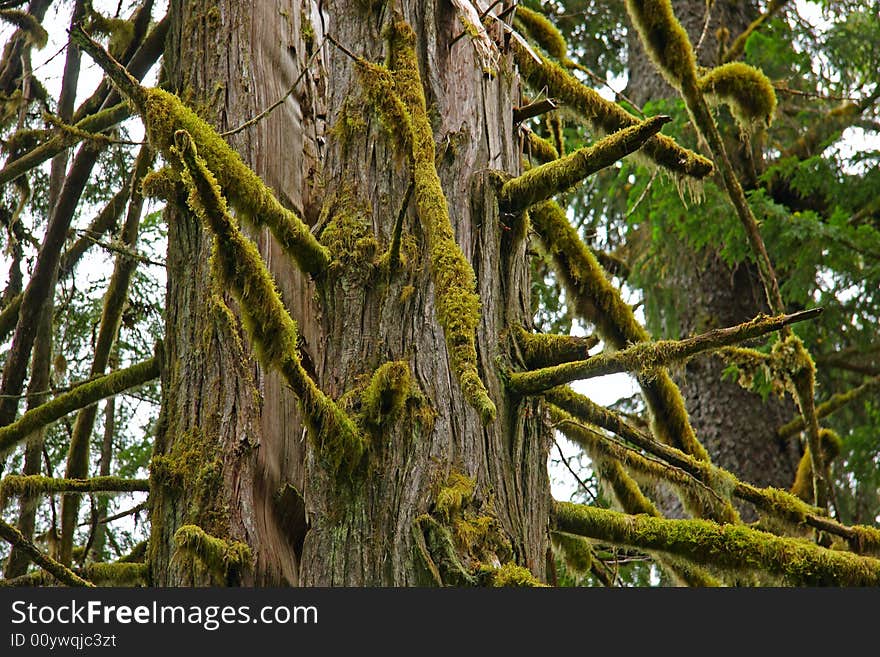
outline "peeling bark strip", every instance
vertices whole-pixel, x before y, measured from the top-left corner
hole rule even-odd
[[[308,228],[296,214],[282,205],[271,191],[212,127],[172,94],[160,89],[148,89],[140,86],[103,48],[80,29],[72,32],[72,39],[91,56],[135,107],[143,119],[151,142],[169,162],[177,162],[178,158],[173,153],[174,135],[177,130],[186,130],[198,144],[200,152],[210,170],[215,173],[232,206],[239,211],[255,226],[269,228],[287,254],[292,257],[304,273],[318,274],[329,265],[329,255],[326,248],[319,244]]]
[[[95,585],[82,578],[59,562],[44,554],[30,541],[25,538],[18,529],[0,519],[0,538],[5,539],[12,547],[21,551],[37,565],[52,575],[60,582],[69,586],[84,587],[91,587]]]
[[[187,131],[179,130],[174,135],[174,151],[183,167],[183,180],[189,191],[188,203],[193,211],[215,235],[213,256],[216,270],[239,301],[244,323],[252,339],[257,354],[264,366],[277,368],[298,396],[310,427],[312,440],[333,473],[342,468],[350,474],[358,464],[367,446],[363,437],[347,414],[331,399],[321,391],[304,369],[297,354],[297,326],[284,307],[272,278],[255,246],[241,234],[228,212],[217,181],[205,162],[197,153],[192,139]]]
[[[556,529],[598,540],[644,549],[656,550],[684,557],[695,563],[734,569],[765,571],[778,575],[790,584],[812,586],[834,585],[843,586],[880,586],[880,560],[824,548],[800,539],[785,538],[739,525],[722,525],[702,520],[672,520],[630,515],[608,510],[558,501],[555,506]]]
[[[475,290],[475,273],[454,238],[446,199],[435,164],[435,144],[433,131],[427,115],[426,103],[415,48],[415,34],[407,23],[398,20],[391,25],[389,34],[392,44],[392,74],[397,94],[404,103],[411,119],[413,161],[414,165],[415,196],[418,213],[427,235],[437,308],[438,320],[444,330],[449,355],[466,400],[477,410],[484,424],[495,421],[496,408],[479,376],[475,343],[475,336],[480,317],[480,300]]]
[[[598,354],[589,358],[525,372],[510,374],[510,388],[521,394],[536,394],[554,387],[577,380],[623,372],[641,373],[649,378],[662,368],[677,362],[683,362],[695,355],[727,346],[777,330],[785,326],[817,316],[823,311],[819,308],[792,314],[773,317],[759,317],[734,327],[713,330],[703,334],[682,340],[666,340],[642,342],[617,352]]]
[[[46,403],[27,412],[16,421],[0,429],[0,456],[5,456],[34,431],[55,421],[67,414],[109,397],[145,383],[158,377],[160,373],[161,357],[157,356],[140,363],[84,383]]]
[[[591,175],[639,149],[667,123],[671,120],[668,116],[659,115],[613,133],[592,145],[584,147],[560,159],[531,169],[520,176],[506,182],[499,193],[502,210],[513,212],[522,210],[564,191]]]

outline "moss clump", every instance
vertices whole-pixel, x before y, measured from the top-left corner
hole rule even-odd
[[[528,130],[523,141],[523,152],[530,158],[534,158],[543,163],[551,162],[559,158],[559,152],[555,146],[549,141],[529,130]]]
[[[149,566],[145,563],[127,562],[115,563],[93,563],[86,566],[83,570],[82,575],[97,586],[107,586],[126,587],[147,586],[149,581]]]
[[[214,234],[213,268],[239,301],[243,322],[255,348],[256,354],[264,366],[277,368],[300,399],[311,436],[330,470],[336,473],[343,464],[348,474],[357,466],[366,448],[365,442],[352,421],[334,402],[321,391],[303,368],[298,356],[296,324],[285,308],[271,276],[254,244],[242,235],[233,218],[228,213],[216,179],[196,150],[190,136],[183,130],[175,134],[175,154],[183,165],[183,181],[189,191],[188,202],[192,210]]]
[[[576,360],[589,358],[589,350],[596,346],[600,340],[594,336],[582,337],[578,336],[532,333],[516,325],[513,330],[514,337],[521,351],[524,363],[531,369],[546,367]]]
[[[97,11],[89,9],[89,31],[93,34],[98,34],[110,37],[107,49],[114,58],[120,59],[125,52],[134,37],[134,21],[124,19],[107,17]]]
[[[589,573],[591,568],[593,559],[592,548],[588,540],[582,537],[567,533],[553,531],[550,535],[552,544],[560,553],[567,568],[574,573],[583,575]]]
[[[455,241],[446,199],[436,170],[434,136],[428,116],[414,45],[415,35],[410,26],[400,20],[391,25],[389,36],[392,46],[393,87],[410,118],[416,207],[427,237],[438,320],[444,331],[452,368],[458,379],[466,400],[479,414],[485,425],[494,421],[497,410],[478,374],[475,335],[480,319],[480,300],[475,291],[475,273]]]
[[[640,120],[615,103],[605,99],[597,92],[581,82],[558,64],[542,57],[539,63],[519,44],[512,40],[511,46],[516,62],[526,82],[534,89],[545,90],[548,95],[559,100],[579,114],[595,129],[606,135],[639,123]],[[646,142],[640,153],[646,156],[649,163],[660,166],[680,178],[686,177],[701,180],[713,172],[713,163],[706,158],[680,146],[671,138],[662,134],[656,134]]]
[[[625,4],[630,17],[640,36],[646,51],[657,67],[672,86],[680,88],[696,78],[696,59],[688,35],[675,16],[670,0],[626,0]]]
[[[439,489],[435,497],[434,512],[448,522],[452,520],[453,516],[459,513],[466,504],[470,502],[474,494],[476,484],[476,480],[459,473],[454,472],[449,474],[444,483]]]
[[[375,236],[362,213],[346,204],[337,209],[321,235],[321,241],[328,250],[331,259],[328,271],[334,279],[343,276],[367,281],[376,269],[376,256],[379,246]]]
[[[727,104],[742,131],[750,134],[756,127],[769,127],[772,122],[777,104],[776,94],[771,82],[763,72],[747,64],[739,62],[733,62],[713,68],[698,80],[698,87],[707,99],[714,102]]]
[[[543,583],[534,576],[529,569],[518,565],[513,562],[508,562],[496,568],[488,567],[481,568],[479,574],[482,581],[487,585],[493,587],[546,587],[547,585]]]
[[[219,583],[240,584],[243,573],[252,567],[253,555],[248,545],[238,541],[228,541],[212,536],[196,525],[183,525],[175,532],[174,541],[176,548],[175,557],[186,557],[199,561]]]
[[[154,171],[151,171],[142,178],[140,189],[142,195],[147,198],[156,198],[168,201],[172,201],[178,198],[183,189],[180,175],[172,168],[167,166]]]
[[[393,421],[404,408],[409,397],[413,384],[408,363],[404,361],[393,361],[382,364],[373,374],[369,383],[361,395],[361,416],[367,426],[376,429]]]

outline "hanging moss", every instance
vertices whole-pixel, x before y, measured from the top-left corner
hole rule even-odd
[[[758,127],[769,127],[773,120],[777,104],[776,94],[772,84],[763,72],[747,64],[739,62],[731,62],[712,69],[698,80],[698,87],[708,100],[728,105],[741,130],[748,134]]]
[[[595,539],[642,549],[655,550],[680,556],[693,562],[738,571],[747,570],[764,571],[781,576],[788,583],[795,585],[818,586],[880,586],[880,560],[840,551],[823,548],[805,540],[780,537],[740,525],[720,525],[704,520],[669,520],[642,515],[633,516],[599,508],[562,502],[554,505],[556,529]]]
[[[367,446],[351,419],[328,397],[322,392],[304,370],[298,356],[296,324],[285,308],[271,276],[254,244],[242,235],[233,218],[228,213],[216,179],[196,150],[194,143],[185,131],[175,133],[175,153],[183,165],[183,180],[189,191],[188,203],[195,213],[215,235],[213,255],[214,264],[222,279],[239,301],[243,322],[250,336],[257,355],[264,366],[277,368],[300,399],[312,439],[331,472],[339,472],[341,465],[348,474],[357,466]]]
[[[253,557],[250,549],[246,544],[236,541],[228,541],[212,536],[196,525],[183,525],[175,532],[174,541],[176,548],[176,557],[186,557],[198,560],[214,577],[217,582],[225,582],[240,583],[241,575],[252,566]]]
[[[583,537],[563,532],[553,531],[550,535],[553,546],[560,552],[567,567],[570,571],[576,574],[584,575],[590,572],[593,561],[593,552],[589,541]]]
[[[475,335],[480,319],[480,300],[475,291],[475,273],[455,241],[446,199],[436,170],[434,135],[428,117],[416,53],[414,49],[415,35],[410,26],[403,21],[395,21],[390,28],[389,39],[392,45],[392,66],[394,87],[411,118],[416,207],[427,238],[438,320],[444,331],[451,364],[468,403],[477,410],[484,424],[494,422],[496,409],[478,373]]]
[[[655,116],[633,126],[625,128],[606,137],[593,145],[587,146],[557,160],[533,168],[505,183],[499,194],[500,205],[503,211],[511,212],[521,210],[552,197],[558,193],[565,191],[588,176],[612,164],[618,160],[640,148],[648,139],[657,133],[664,124],[669,122],[669,116]]]
[[[625,4],[631,19],[639,34],[649,56],[666,79],[673,87],[680,88],[685,83],[696,78],[696,59],[688,35],[675,16],[670,0],[626,0]]]
[[[361,395],[361,416],[368,427],[379,428],[394,421],[403,409],[410,394],[413,384],[410,373],[409,364],[405,361],[394,361],[385,363],[375,370],[367,386]]]
[[[451,472],[436,494],[434,504],[434,512],[440,516],[448,522],[461,511],[464,506],[472,500],[476,484],[475,480],[460,473]]]
[[[801,457],[790,492],[806,502],[813,502],[813,482],[812,457],[808,446]],[[823,453],[823,464],[827,467],[840,453],[844,441],[832,430],[823,427],[820,432],[820,441]]]

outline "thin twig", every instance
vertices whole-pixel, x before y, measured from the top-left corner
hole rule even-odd
[[[574,478],[578,484],[591,499],[594,503],[596,500],[596,496],[574,470],[565,456],[558,441],[553,440],[559,454],[560,459],[566,468]]]

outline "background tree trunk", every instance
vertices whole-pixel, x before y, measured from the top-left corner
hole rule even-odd
[[[329,473],[310,447],[297,400],[276,375],[256,365],[230,296],[218,288],[210,273],[211,240],[190,213],[169,209],[168,299],[161,425],[151,472],[153,478],[151,559],[154,584],[210,584],[212,575],[183,567],[174,550],[174,532],[192,522],[215,536],[247,542],[256,557],[253,572],[228,574],[229,583],[272,585],[410,585],[455,582],[455,572],[442,563],[418,519],[433,512],[435,496],[453,472],[474,478],[477,486],[464,514],[492,519],[492,537],[478,549],[459,551],[463,563],[515,561],[544,578],[550,501],[546,462],[550,433],[533,399],[520,402],[506,394],[496,368],[506,326],[530,323],[526,248],[500,220],[488,170],[519,171],[519,147],[511,117],[518,89],[508,56],[502,55],[496,76],[484,74],[469,37],[452,42],[464,29],[449,2],[402,2],[397,5],[418,36],[417,53],[438,149],[437,164],[457,241],[475,271],[483,311],[476,342],[481,376],[498,408],[497,421],[486,427],[465,400],[447,359],[444,334],[436,319],[434,293],[423,234],[413,206],[404,210],[404,250],[408,261],[386,279],[366,262],[388,247],[410,183],[410,164],[401,144],[395,143],[367,102],[351,58],[323,37],[328,32],[349,50],[372,61],[381,61],[388,50],[381,31],[390,17],[385,3],[317,2],[176,2],[165,67],[174,88],[223,131],[259,114],[299,80],[296,91],[268,117],[229,140],[266,183],[320,235],[331,230],[341,244],[328,273],[314,281],[296,271],[267,232],[253,235],[301,332],[301,358],[320,387],[344,407],[357,408],[358,390],[381,363],[406,360],[414,387],[397,422],[374,435],[363,466],[348,479]]]
[[[716,356],[707,355],[691,359],[678,379],[695,431],[714,462],[745,480],[762,486],[791,487],[800,455],[799,446],[793,441],[780,442],[775,435],[776,429],[796,415],[797,410],[789,397],[782,401],[772,396],[765,401],[758,395],[745,390],[736,383],[722,380],[725,363]],[[743,322],[768,309],[757,269],[749,264],[741,264],[732,270],[720,257],[716,249],[710,248],[695,252],[679,238],[671,237],[677,242],[664,247],[676,256],[665,258],[667,275],[660,285],[676,291],[676,298],[688,301],[676,304],[677,324],[666,329],[679,332],[678,337]],[[718,28],[725,27],[730,35],[727,46],[760,14],[756,3],[718,0],[712,4],[710,19],[698,56],[699,64],[707,66],[718,65]],[[678,95],[659,75],[645,53],[637,34],[632,29],[628,39],[630,55],[627,94],[637,103]],[[704,29],[707,4],[701,0],[672,0],[674,12],[696,46]],[[747,172],[745,146],[734,133],[728,130],[727,148],[733,164],[740,172]],[[673,515],[681,513],[676,501],[669,500],[664,504]],[[744,519],[754,519],[754,514],[744,508]],[[746,186],[750,177],[740,176]]]

